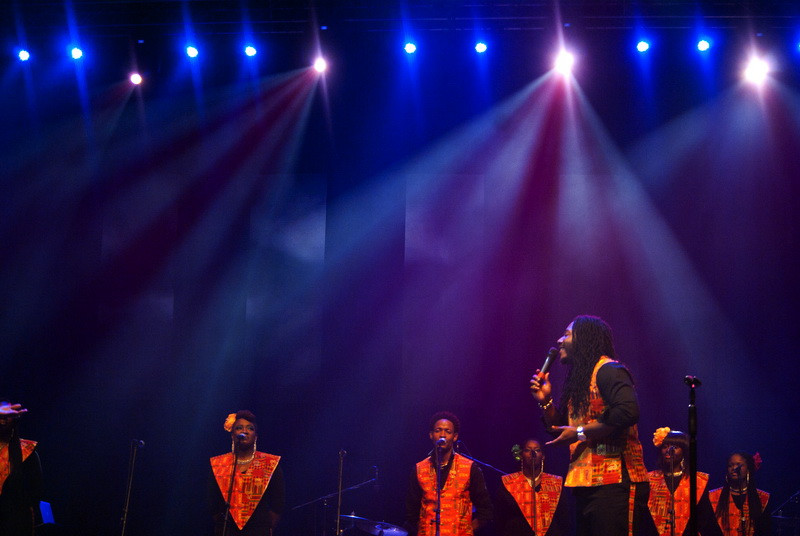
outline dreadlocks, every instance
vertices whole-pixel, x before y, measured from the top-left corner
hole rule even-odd
[[[599,317],[591,316],[578,316],[573,321],[573,346],[571,354],[572,362],[565,381],[561,399],[561,408],[571,408],[570,417],[578,418],[587,412],[589,400],[589,388],[594,368],[601,356],[606,356],[616,361],[616,355],[613,344],[612,332],[610,326]]]

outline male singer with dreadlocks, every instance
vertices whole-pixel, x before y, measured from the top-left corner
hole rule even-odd
[[[546,444],[570,444],[570,463],[563,486],[572,488],[576,501],[578,535],[583,536],[621,536],[638,533],[642,523],[647,523],[648,476],[643,462],[642,447],[638,437],[639,408],[633,380],[627,368],[617,361],[610,327],[604,320],[593,316],[577,316],[558,340],[560,362],[569,366],[558,409],[553,401],[549,373],[540,378],[537,372],[531,380],[531,392],[543,411],[544,422],[557,437]]]

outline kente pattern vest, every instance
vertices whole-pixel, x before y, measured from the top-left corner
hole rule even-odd
[[[660,536],[667,536],[671,534],[669,512],[671,501],[671,493],[664,478],[662,471],[656,470],[648,473],[650,484],[650,491],[648,506],[654,522]],[[682,535],[688,523],[690,510],[689,495],[689,480],[688,475],[681,479],[674,493],[675,527],[675,534]],[[709,475],[698,471],[697,476],[697,501],[699,501],[707,486]]]
[[[545,473],[542,473],[539,487],[536,493],[536,517],[533,516],[534,507],[533,503],[532,486],[521,471],[520,472],[504,475],[502,479],[503,485],[514,499],[534,532],[540,536],[546,534],[552,522],[559,500],[562,489],[562,477]]]
[[[717,521],[725,536],[753,536],[755,531],[755,525],[749,514],[749,504],[747,499],[744,500],[742,511],[734,504],[729,495],[728,508],[728,528],[723,527],[723,520],[717,517]],[[715,512],[721,496],[722,488],[717,488],[709,492],[709,498]],[[762,512],[764,512],[769,498],[769,493],[761,490],[757,490],[761,504]],[[739,531],[742,515],[745,519],[745,534],[741,535]],[[769,515],[767,512],[761,515]]]
[[[10,473],[9,449],[7,445],[0,450],[0,493],[2,493],[2,487]],[[37,444],[36,441],[20,439],[21,453],[23,462],[32,454]]]
[[[280,456],[255,451],[253,460],[247,470],[242,474],[238,469],[235,473],[234,484],[231,499],[231,517],[237,526],[241,530],[249,520],[259,503],[267,487],[280,459]],[[213,475],[222,494],[223,500],[227,499],[234,459],[233,452],[210,458]]]
[[[454,458],[448,476],[442,489],[441,498],[440,536],[472,536],[472,503],[469,490],[472,461],[458,454],[453,453]],[[420,511],[418,536],[431,536],[436,534],[435,520],[436,496],[436,472],[430,458],[417,462],[416,471],[418,481],[423,492]]]
[[[575,442],[570,445],[571,460],[564,485],[568,487],[592,487],[622,482],[622,459],[632,482],[647,482],[647,472],[643,462],[642,448],[638,436],[638,426],[634,425],[624,429],[618,438],[605,438],[600,442],[593,440]],[[596,382],[598,370],[603,365],[614,361],[603,355],[598,361],[591,376],[588,410],[585,415],[576,419],[569,416],[569,426],[585,425],[597,421],[607,407],[599,392]]]

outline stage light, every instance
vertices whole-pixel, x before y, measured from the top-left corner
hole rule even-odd
[[[767,61],[754,55],[749,61],[743,73],[744,79],[749,82],[760,86],[766,79],[770,71],[770,66]]]
[[[638,52],[643,53],[649,50],[650,46],[649,42],[642,40],[637,43],[636,48]]]
[[[482,42],[478,42],[475,46],[475,48],[476,52],[480,53],[484,53],[487,49],[487,45],[486,44]]]
[[[404,49],[407,54],[411,54],[415,53],[417,48],[415,44],[412,42],[407,42],[404,47]]]
[[[198,49],[193,46],[187,46],[186,49],[186,53],[188,57],[193,58],[197,57],[199,53]]]
[[[27,50],[21,49],[23,50],[19,50],[18,55],[20,61],[28,61],[30,58],[30,54]]]
[[[244,50],[244,52],[247,56],[252,57],[256,55],[257,51],[255,47],[251,46],[246,46]]]
[[[142,76],[140,74],[136,73],[132,73],[129,78],[132,84],[137,85],[141,84],[143,80]]]
[[[79,48],[74,46],[71,50],[71,57],[76,60],[82,58],[83,54],[83,51]]]
[[[568,75],[571,71],[575,61],[574,55],[565,50],[561,50],[557,56],[554,65],[555,70],[563,75]]]
[[[711,46],[710,42],[704,39],[697,42],[697,49],[702,52],[709,50]]]
[[[318,73],[322,73],[326,71],[327,67],[327,63],[325,59],[321,57],[320,57],[315,60],[313,67]]]

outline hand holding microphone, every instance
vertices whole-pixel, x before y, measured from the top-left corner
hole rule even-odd
[[[543,408],[551,400],[552,392],[551,385],[549,381],[549,369],[559,352],[555,347],[551,347],[548,353],[544,363],[540,369],[538,369],[530,381],[530,388],[532,395]]]

